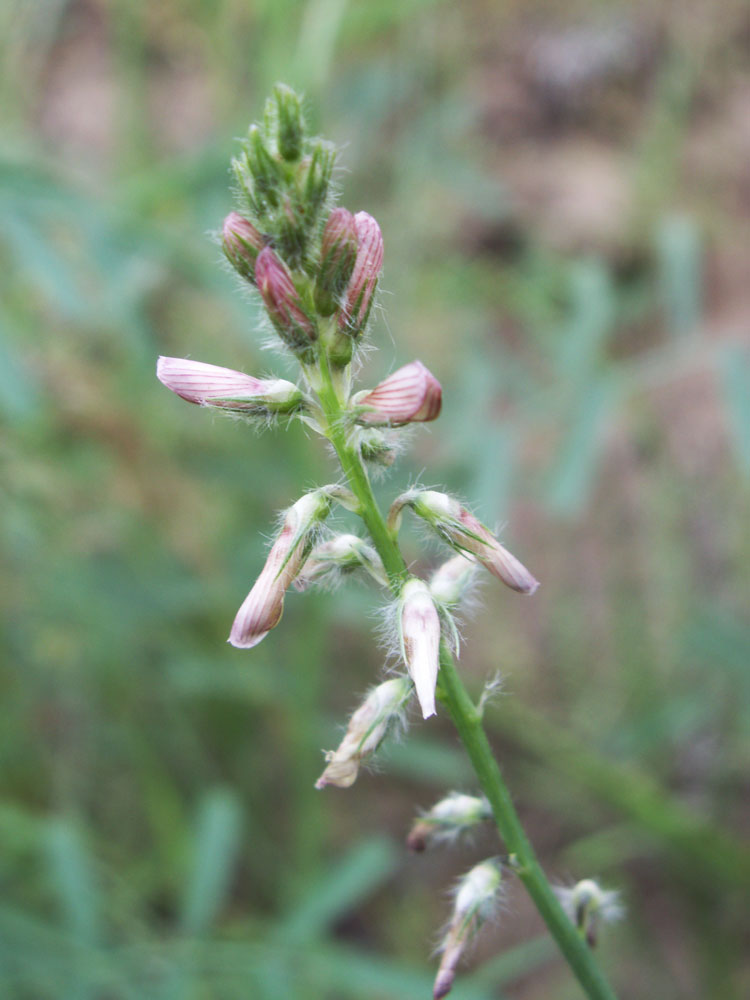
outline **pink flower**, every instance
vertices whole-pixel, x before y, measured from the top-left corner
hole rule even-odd
[[[316,490],[305,495],[287,511],[281,530],[270,551],[264,567],[254,586],[241,606],[235,618],[228,641],[237,648],[251,648],[258,644],[279,622],[282,616],[285,592],[303,567],[312,546],[312,533],[319,522],[326,517],[330,509],[330,499],[324,490]]]
[[[222,231],[222,245],[226,256],[235,269],[244,277],[250,281],[254,281],[255,262],[259,252],[264,246],[264,241],[260,232],[247,219],[235,212],[231,212],[224,220]]]
[[[414,361],[397,370],[367,394],[358,394],[354,401],[362,409],[357,418],[360,423],[397,425],[413,422],[424,422],[436,419],[440,415],[442,400],[441,385],[421,362]]]
[[[157,378],[169,389],[185,400],[195,404],[249,413],[285,412],[298,407],[302,401],[302,393],[293,383],[279,379],[259,379],[231,369],[186,359],[159,357],[157,364]]]
[[[315,325],[303,308],[301,300],[290,274],[284,263],[270,247],[266,247],[259,252],[255,265],[255,280],[269,314],[278,331],[291,347],[306,346],[318,336]]]
[[[316,283],[315,299],[318,309],[322,315],[329,316],[335,312],[340,297],[347,287],[353,272],[358,252],[358,241],[356,223],[353,215],[343,207],[338,207],[330,213],[322,236],[320,258],[320,266]]]
[[[388,520],[390,531],[397,532],[404,506],[411,506],[415,513],[427,521],[446,542],[459,551],[470,553],[495,576],[512,589],[522,594],[531,595],[537,590],[539,583],[518,559],[500,544],[491,531],[454,498],[440,492],[428,490],[411,490],[399,497],[392,505]]]
[[[374,291],[382,269],[384,252],[382,233],[376,220],[366,212],[359,212],[354,216],[358,245],[357,254],[353,272],[346,291],[344,303],[339,314],[339,325],[353,336],[357,336],[363,331],[368,319]]]
[[[439,666],[440,622],[438,613],[428,587],[424,582],[413,577],[403,587],[401,593],[398,624],[403,658],[416,689],[418,699],[425,719],[436,714],[435,703],[435,691]]]
[[[326,768],[314,787],[321,789],[328,784],[344,788],[350,787],[356,779],[361,762],[374,754],[394,725],[401,721],[403,711],[412,691],[412,684],[408,677],[395,677],[372,689],[364,701],[351,717],[346,733],[337,750],[326,752]]]

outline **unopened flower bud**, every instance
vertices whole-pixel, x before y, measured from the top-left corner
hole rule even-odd
[[[382,269],[384,252],[382,233],[376,220],[366,212],[359,212],[354,217],[358,241],[357,254],[353,272],[345,293],[344,301],[339,316],[339,326],[353,338],[358,338],[365,329],[372,304],[375,289]]]
[[[413,577],[401,589],[398,625],[402,654],[409,673],[413,680],[424,719],[436,714],[435,693],[439,664],[439,648],[441,633],[439,615],[426,583]]]
[[[322,237],[319,269],[316,285],[315,298],[316,306],[321,315],[328,316],[334,314],[340,298],[350,281],[357,256],[358,246],[358,238],[354,216],[342,206],[333,210],[329,216]]]
[[[246,174],[259,209],[264,210],[277,208],[279,204],[279,190],[282,183],[282,173],[279,164],[266,147],[265,140],[259,127],[254,125],[249,128],[248,138],[244,144]]]
[[[458,553],[435,570],[429,581],[429,588],[436,601],[448,607],[453,607],[459,604],[470,588],[476,571],[477,565],[473,557]]]
[[[442,958],[434,985],[433,998],[437,1000],[446,996],[451,990],[459,961],[466,947],[484,922],[496,913],[500,895],[502,871],[499,862],[494,859],[489,859],[475,866],[457,884],[453,913],[449,926],[440,948]]]
[[[255,279],[269,315],[275,327],[287,345],[297,354],[307,356],[311,349],[311,341],[315,340],[317,333],[314,323],[304,310],[299,294],[285,265],[270,247],[265,247],[258,255],[255,267]]]
[[[421,362],[414,361],[397,370],[371,391],[357,394],[352,402],[357,408],[357,421],[365,424],[398,426],[412,422],[427,422],[435,419],[440,415],[442,397],[440,384]]]
[[[621,918],[624,911],[620,901],[620,894],[615,890],[604,890],[592,878],[579,881],[574,887],[554,887],[555,893],[568,916],[591,947],[596,945],[600,923],[614,922]]]
[[[392,727],[403,719],[403,713],[412,691],[412,684],[409,678],[401,676],[387,681],[370,690],[364,702],[352,715],[345,735],[337,750],[326,752],[327,767],[316,783],[316,788],[320,789],[329,784],[344,788],[350,787],[356,779],[361,762],[374,754]]]
[[[218,408],[234,413],[257,415],[265,415],[273,413],[288,413],[300,408],[303,403],[303,394],[293,383],[280,379],[258,379],[234,370],[186,359],[159,357],[157,364],[157,378],[168,388],[186,401],[199,405]]]
[[[452,792],[415,821],[407,839],[407,847],[416,852],[422,852],[430,844],[454,840],[480,823],[491,818],[492,814],[486,798]]]
[[[308,162],[303,161],[306,176],[304,182],[304,201],[309,208],[310,218],[315,218],[327,199],[336,156],[335,148],[330,144],[318,139],[314,146]]]
[[[231,212],[224,220],[222,231],[222,247],[227,258],[240,275],[249,281],[254,282],[256,258],[265,245],[263,237],[256,227],[237,212]]]
[[[304,125],[300,101],[296,93],[288,87],[282,84],[278,84],[274,87],[271,99],[276,121],[276,129],[278,150],[283,159],[291,162],[299,159],[301,155],[304,137]]]
[[[234,621],[228,641],[237,648],[251,648],[258,644],[279,622],[282,616],[285,592],[301,570],[309,554],[315,529],[330,511],[331,498],[326,487],[306,494],[286,512],[281,530],[270,551],[264,567],[254,586],[241,606]]]
[[[495,537],[482,523],[455,499],[443,493],[427,490],[411,490],[396,499],[389,514],[389,527],[393,533],[397,530],[403,506],[411,506],[416,514],[426,520],[443,539],[455,549],[472,554],[494,575],[512,589],[523,594],[532,595],[539,586],[538,582],[531,574]]]
[[[358,441],[360,453],[363,460],[382,466],[391,466],[395,460],[397,453],[396,449],[383,432],[374,428],[360,430]]]
[[[340,573],[348,573],[362,568],[368,571],[373,578],[386,587],[388,582],[380,557],[372,546],[359,536],[352,534],[340,534],[321,543],[313,549],[301,572],[294,581],[295,589],[302,591],[328,577]]]

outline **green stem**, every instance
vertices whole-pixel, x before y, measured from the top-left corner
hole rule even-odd
[[[522,881],[550,932],[590,1000],[616,1000],[615,995],[604,977],[589,948],[563,910],[542,870],[517,814],[484,730],[480,713],[471,699],[458,674],[451,652],[443,641],[440,652],[439,695],[449,712],[471,761],[481,787],[490,803],[498,830],[507,849],[512,867]],[[350,487],[360,503],[360,513],[386,569],[394,596],[398,594],[409,573],[399,547],[391,535],[375,498],[358,450],[350,443],[346,423],[346,402],[338,398],[325,351],[321,351],[321,384],[318,393],[327,424],[327,435],[337,454]]]

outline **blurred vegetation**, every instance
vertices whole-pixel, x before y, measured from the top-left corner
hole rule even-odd
[[[444,416],[400,464],[387,495],[420,473],[469,499],[484,520],[507,519],[509,543],[544,584],[528,604],[486,588],[484,612],[468,623],[463,665],[476,687],[496,668],[506,674],[506,694],[489,713],[496,748],[549,875],[561,881],[594,875],[623,890],[629,916],[602,941],[602,958],[622,997],[742,999],[750,989],[748,955],[750,655],[750,308],[747,301],[750,127],[750,18],[742,0],[713,4],[515,4],[323,0],[7,1],[0,10],[2,141],[0,153],[0,472],[3,642],[0,807],[0,993],[19,1000],[141,998],[407,998],[430,995],[429,951],[448,908],[444,890],[473,861],[496,850],[492,839],[415,860],[401,846],[412,815],[451,786],[471,790],[471,776],[446,722],[413,726],[406,742],[388,751],[381,776],[365,776],[346,794],[314,792],[313,783],[347,713],[382,666],[365,588],[289,599],[284,626],[249,656],[224,645],[230,622],[260,565],[275,511],[330,475],[330,462],[299,429],[257,436],[179,403],[153,377],[156,354],[185,355],[259,374],[281,363],[260,351],[256,309],[222,267],[210,234],[230,208],[227,167],[233,146],[276,78],[305,90],[315,126],[343,146],[340,186],[347,206],[373,212],[386,235],[386,291],[366,380],[419,355],[444,384]],[[578,993],[521,894],[511,887],[505,915],[484,937],[456,998],[574,998]]]

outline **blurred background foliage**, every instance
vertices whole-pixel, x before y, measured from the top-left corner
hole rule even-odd
[[[466,762],[445,719],[419,725],[348,793],[313,791],[322,753],[383,663],[366,588],[290,598],[283,626],[250,655],[224,644],[232,617],[259,569],[275,512],[333,474],[329,457],[298,428],[258,435],[179,403],[153,377],[156,354],[184,355],[257,373],[284,365],[260,349],[256,307],[221,265],[212,233],[231,206],[227,168],[235,144],[277,78],[303,89],[314,125],[343,146],[339,183],[346,205],[378,217],[386,239],[385,290],[364,384],[418,355],[444,383],[444,415],[382,487],[384,499],[417,476],[463,495],[486,521],[506,523],[509,545],[544,583],[530,602],[486,586],[483,611],[467,624],[462,666],[477,692],[488,672],[502,671],[506,693],[487,714],[492,740],[550,877],[561,882],[593,875],[624,892],[628,919],[604,938],[601,957],[622,997],[741,999],[748,995],[750,592],[750,250],[750,15],[743,1],[650,3],[382,0],[361,4],[338,0],[6,0],[0,9],[2,141],[0,156],[0,463],[3,647],[0,794],[0,994],[20,1000],[411,998],[430,995],[429,952],[449,908],[446,887],[476,859],[498,850],[492,837],[427,857],[408,857],[402,841],[413,814],[450,788],[473,789]],[[455,994],[458,1000],[580,996],[522,893],[510,885],[504,915],[483,937]]]

